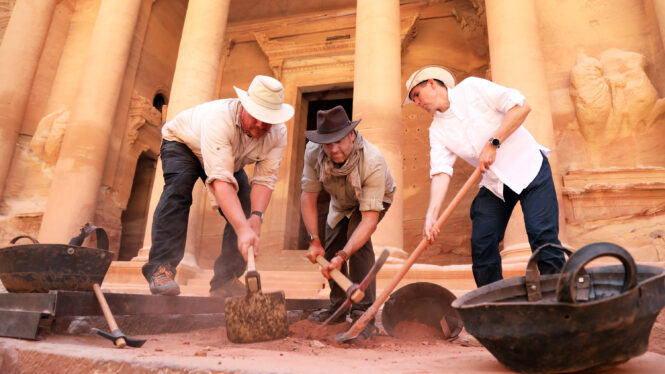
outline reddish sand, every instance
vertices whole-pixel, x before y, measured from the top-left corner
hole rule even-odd
[[[276,372],[297,374],[362,372],[363,373],[510,373],[488,351],[475,345],[473,339],[464,330],[458,338],[447,340],[434,338],[434,334],[427,326],[399,325],[397,330],[413,329],[400,339],[385,335],[384,331],[369,340],[355,340],[349,343],[338,343],[333,336],[348,329],[349,322],[320,329],[317,324],[304,320],[291,324],[289,337],[280,340],[248,344],[234,344],[227,340],[224,327],[180,333],[138,336],[132,337],[148,339],[142,348],[117,349],[108,341],[96,336],[78,336],[50,335],[37,342],[14,339],[0,338],[0,372],[43,372],[68,374],[94,372],[103,366],[105,372],[134,373],[154,373],[158,372],[265,373]],[[665,341],[665,314],[661,313],[660,317],[653,329],[648,353],[603,373],[661,373],[665,363]]]

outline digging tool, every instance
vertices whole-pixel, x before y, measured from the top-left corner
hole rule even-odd
[[[418,257],[428,246],[428,240],[424,236],[416,248],[411,254],[400,269],[373,304],[370,307],[345,333],[341,333],[336,336],[337,342],[345,342],[357,338],[359,335],[376,315],[379,309],[388,298],[394,289],[415,262]],[[476,168],[475,170],[455,196],[436,222],[434,227],[440,228],[447,220],[465,195],[477,181],[481,175],[480,169]]]
[[[118,327],[105,298],[100,288],[99,284],[95,283],[93,286],[93,290],[98,300],[111,331],[110,333],[95,328],[91,329],[97,333],[97,334],[114,342],[115,345],[119,348],[123,348],[127,346],[139,348],[147,341],[144,339],[135,339],[127,337]]]
[[[283,338],[288,335],[288,323],[286,311],[286,301],[284,291],[279,291],[265,294],[261,292],[260,276],[255,267],[253,246],[248,249],[247,273],[245,279],[247,294],[243,296],[226,298],[224,307],[227,336],[232,343],[248,343],[272,340]]]
[[[359,288],[358,284],[353,283],[342,273],[338,269],[334,269],[328,272],[332,279],[347,293],[347,299],[351,299],[355,303],[359,302],[363,299],[365,295],[364,290]],[[331,264],[325,258],[319,255],[316,259],[318,264],[325,268]]]
[[[345,313],[352,303],[356,303],[362,300],[362,296],[359,300],[353,299],[353,295],[350,291],[352,287],[356,291],[361,291],[364,298],[364,292],[371,282],[375,279],[376,275],[386,261],[389,256],[389,251],[384,249],[379,257],[372,266],[363,280],[358,284],[354,284],[346,290],[347,294],[347,298],[338,308],[321,326],[326,326],[331,321],[335,319],[343,313]],[[342,273],[339,274],[347,281],[351,283]],[[320,256],[316,258],[318,263]]]

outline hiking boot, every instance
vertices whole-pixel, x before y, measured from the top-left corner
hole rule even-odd
[[[363,340],[369,339],[374,336],[378,333],[378,329],[375,325],[375,319],[372,319],[367,325],[360,333],[357,338]],[[353,310],[351,313],[352,327],[356,322],[366,311],[360,310]]]
[[[158,266],[151,276],[149,282],[150,290],[152,294],[161,295],[172,295],[174,296],[180,294],[180,289],[178,285],[174,280],[175,274],[172,267],[168,264],[163,264]]]
[[[308,316],[308,320],[315,322],[320,324],[326,321],[329,317],[333,315],[336,310],[332,305],[331,307],[314,312]],[[335,324],[346,322],[346,313],[342,313],[341,315],[337,317],[333,320],[329,322],[330,325]]]
[[[245,284],[240,281],[239,279],[234,277],[234,278],[220,287],[210,290],[210,296],[213,297],[225,298],[230,297],[242,296],[246,295],[247,291]]]

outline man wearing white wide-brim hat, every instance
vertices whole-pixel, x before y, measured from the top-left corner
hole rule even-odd
[[[258,255],[260,230],[264,214],[276,182],[278,169],[287,141],[287,132],[284,123],[293,116],[294,109],[284,102],[284,90],[282,84],[274,78],[259,75],[254,78],[247,91],[234,87],[238,98],[211,101],[183,111],[163,126],[161,153],[165,185],[154,215],[152,230],[152,244],[148,261],[142,269],[153,294],[177,295],[180,291],[175,279],[175,269],[184,256],[189,211],[192,201],[192,188],[199,177],[205,184],[213,205],[227,221],[223,237],[222,250],[214,265],[214,275],[210,283],[210,295],[223,297],[245,295],[245,288],[238,278],[245,271],[248,247],[252,246]],[[249,179],[243,168],[249,164],[255,164],[253,177]]]
[[[481,286],[503,279],[499,244],[503,239],[508,221],[517,202],[521,203],[527,233],[532,251],[547,243],[558,244],[559,218],[557,199],[547,156],[552,152],[538,143],[522,124],[531,110],[521,92],[480,78],[470,77],[455,85],[455,79],[449,71],[439,66],[426,66],[414,72],[406,82],[407,94],[403,105],[413,102],[434,116],[429,133],[431,150],[430,159],[431,194],[422,235],[432,242],[440,231],[435,225],[453,173],[453,165],[458,156],[484,173],[479,191],[471,206],[472,232],[471,237],[472,267],[476,285]],[[541,274],[557,273],[564,264],[563,254],[548,247],[542,251],[538,265]]]

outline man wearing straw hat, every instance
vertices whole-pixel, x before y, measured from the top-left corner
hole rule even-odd
[[[214,275],[210,283],[210,295],[222,297],[245,295],[245,288],[238,278],[245,271],[248,247],[252,246],[258,255],[260,227],[276,181],[278,168],[287,142],[287,132],[284,123],[292,117],[294,110],[290,105],[283,103],[284,91],[282,84],[274,78],[259,75],[254,78],[247,91],[234,87],[238,97],[207,102],[181,112],[162,127],[163,140],[160,153],[165,182],[164,189],[154,214],[152,229],[152,244],[148,261],[142,269],[153,294],[176,295],[181,292],[175,280],[175,269],[184,256],[189,209],[192,202],[192,189],[198,177],[204,182],[213,205],[227,221],[223,236],[222,250],[214,265]],[[253,177],[249,179],[242,167],[255,162]]]
[[[321,269],[323,274],[328,279],[330,270],[337,269],[349,277],[352,282],[359,284],[375,262],[373,247],[370,238],[391,204],[396,187],[384,158],[379,150],[361,136],[355,128],[360,121],[350,121],[343,107],[337,106],[331,109],[317,112],[317,130],[306,131],[305,135],[309,142],[306,147],[302,179],[301,210],[304,223],[310,236],[310,243],[307,256],[314,264],[318,255],[330,261],[329,267]],[[325,322],[345,300],[347,294],[331,279],[330,307],[313,314],[309,317],[317,322]],[[331,198],[322,242],[318,228],[317,197],[322,189],[330,194]],[[350,312],[352,320],[359,318],[374,302],[376,295],[376,282],[372,281],[362,301],[353,305]],[[376,332],[372,322],[361,334],[366,338]],[[334,323],[344,322],[347,316],[341,315]]]
[[[558,238],[559,222],[557,198],[547,157],[552,152],[538,143],[522,124],[531,110],[522,94],[517,90],[501,86],[490,81],[474,77],[467,78],[456,86],[452,74],[441,66],[426,66],[413,73],[406,83],[407,93],[403,105],[413,102],[434,116],[430,129],[430,175],[432,179],[431,192],[423,233],[428,240],[433,241],[440,231],[435,225],[453,172],[453,164],[458,156],[484,173],[480,189],[471,206],[472,231],[471,242],[474,279],[478,287],[503,279],[499,244],[503,239],[507,223],[517,202],[521,203],[530,246],[533,250],[546,243],[561,244]],[[541,274],[557,273],[564,264],[563,254],[550,248],[542,252],[538,264]]]

